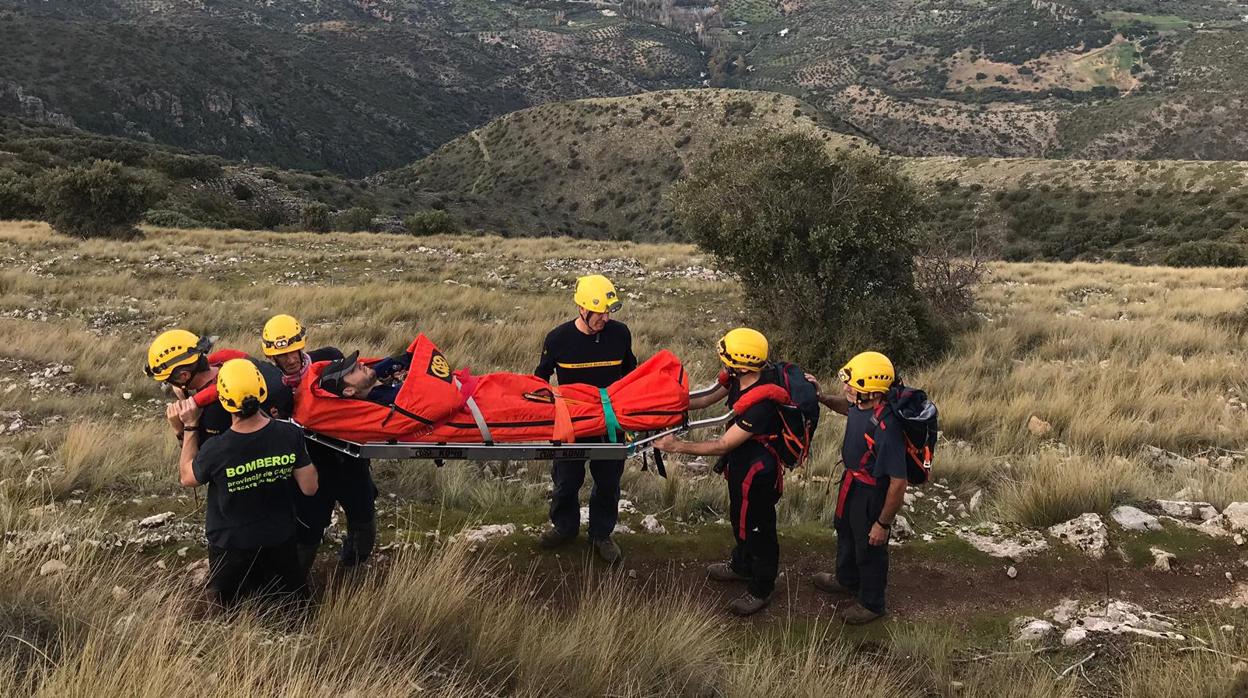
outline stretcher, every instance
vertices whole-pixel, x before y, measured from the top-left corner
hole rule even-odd
[[[355,441],[331,436],[318,432],[292,420],[296,425],[302,427],[306,439],[353,457],[384,460],[429,459],[439,463],[446,460],[466,460],[473,461],[583,459],[622,460],[635,455],[643,455],[651,451],[655,442],[665,435],[683,433],[697,429],[726,425],[735,416],[731,411],[716,417],[684,422],[674,427],[652,432],[627,433],[619,443],[567,443],[556,441],[536,441],[497,443],[470,443],[383,441]],[[690,393],[690,397],[696,398],[709,394],[717,388],[717,384]],[[662,459],[655,451],[656,467],[663,475]]]

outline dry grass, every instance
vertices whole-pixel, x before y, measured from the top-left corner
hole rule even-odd
[[[134,520],[109,508],[119,490],[163,503],[173,492],[174,442],[164,433],[159,389],[139,371],[146,342],[175,323],[221,337],[220,344],[255,350],[258,327],[275,312],[293,312],[312,326],[312,341],[377,354],[400,350],[417,330],[433,336],[455,363],[479,370],[531,371],[545,331],[569,317],[570,282],[582,271],[605,270],[622,288],[639,355],[669,347],[685,359],[694,383],[706,384],[716,371],[712,342],[746,317],[744,300],[732,279],[668,277],[670,271],[708,263],[689,247],[596,243],[578,241],[153,231],[144,242],[123,244],[55,238],[40,224],[3,224],[0,238],[0,382],[0,411],[18,412],[27,425],[0,448],[0,531],[16,535],[62,525],[109,527]],[[102,558],[85,548],[52,551],[71,565],[70,573],[44,578],[33,573],[43,559],[0,552],[0,631],[27,641],[0,641],[0,695],[409,695],[422,691],[440,695],[952,695],[951,681],[964,683],[959,695],[1071,696],[1071,683],[1053,683],[1047,666],[1016,659],[967,664],[956,661],[957,638],[932,633],[892,637],[887,650],[848,647],[839,633],[794,629],[795,641],[778,642],[728,624],[679,592],[641,601],[611,578],[553,597],[524,577],[428,542],[434,549],[404,556],[295,619],[250,611],[228,623],[205,610],[173,571],[155,572],[149,558]],[[1177,270],[1109,265],[997,264],[979,302],[985,321],[962,337],[949,359],[906,375],[929,390],[942,407],[945,436],[936,464],[937,476],[960,490],[985,489],[988,513],[1038,527],[1125,501],[1188,491],[1221,505],[1248,498],[1248,468],[1243,461],[1176,474],[1153,472],[1139,457],[1143,445],[1212,456],[1248,449],[1248,414],[1232,401],[1247,397],[1248,273],[1230,270]],[[389,512],[418,541],[429,541],[423,523],[447,520],[435,541],[466,521],[541,521],[548,473],[544,465],[388,463],[376,465],[381,491],[401,495]],[[623,487],[640,510],[697,526],[725,516],[728,498],[721,478],[679,473],[663,480],[630,467]],[[1207,653],[1179,656],[1160,651],[1119,676],[1125,695],[1214,695],[1228,685],[1231,660]],[[779,516],[784,527],[830,519],[829,479],[838,473],[842,421],[829,415],[820,431],[814,457],[801,477],[789,477]],[[84,498],[97,518],[62,519],[29,511],[53,499]],[[41,387],[27,377],[55,363],[74,368]],[[1025,426],[1033,414],[1053,424],[1052,433],[1036,437]],[[113,584],[131,588],[134,599],[112,599]],[[1174,664],[1173,683],[1157,668]]]

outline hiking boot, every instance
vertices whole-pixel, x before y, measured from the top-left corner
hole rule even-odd
[[[823,573],[817,573],[811,577],[812,584],[819,590],[832,595],[851,597],[856,595],[856,591],[845,586],[838,581],[833,573],[821,572]]]
[[[728,604],[728,609],[737,616],[749,616],[767,607],[771,602],[775,595],[774,589],[773,592],[762,598],[755,596],[748,592],[739,597]]]
[[[604,539],[591,541],[591,544],[599,557],[606,562],[613,565],[622,559],[622,552],[619,546],[609,537]]]
[[[841,611],[841,616],[845,623],[849,625],[861,625],[869,623],[883,617],[884,614],[875,612],[868,609],[857,603]]]
[[[751,577],[738,573],[727,563],[714,563],[707,566],[706,570],[708,578],[716,581],[725,582],[750,581]]]
[[[575,538],[577,534],[563,534],[553,527],[551,527],[542,533],[539,537],[538,541],[539,547],[546,549],[553,549],[561,546],[569,542]]]

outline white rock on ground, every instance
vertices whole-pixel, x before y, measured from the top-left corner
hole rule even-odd
[[[457,536],[470,543],[482,543],[492,539],[513,535],[516,531],[516,525],[513,523],[501,524],[486,525],[470,529],[465,529]]]
[[[1029,618],[1021,618],[1014,621],[1018,627],[1015,642],[1037,642],[1045,640],[1055,632],[1056,628],[1051,622],[1039,619]]]
[[[1045,614],[1058,626],[1081,629],[1087,633],[1130,634],[1152,638],[1182,641],[1186,638],[1175,630],[1174,620],[1148,611],[1136,604],[1119,600],[1098,601],[1083,605],[1072,599],[1066,599]]]
[[[617,523],[613,531],[613,534],[633,534],[634,532],[630,527],[623,523]]]
[[[988,523],[974,528],[961,528],[957,530],[957,535],[979,550],[994,557],[1018,559],[1047,549],[1049,545],[1040,532],[1028,529],[1013,531],[997,523]]]
[[[1084,641],[1088,635],[1088,631],[1081,627],[1071,627],[1063,634],[1062,641],[1063,646],[1074,646]]]
[[[67,570],[68,566],[63,562],[56,559],[46,561],[39,567],[39,574],[42,576],[47,576],[59,574]]]
[[[974,513],[980,508],[983,498],[983,490],[981,489],[976,491],[970,498],[968,507],[970,512]]]
[[[1124,529],[1134,531],[1155,531],[1163,528],[1157,517],[1130,505],[1121,505],[1112,510],[1110,514],[1111,518]]]
[[[1049,534],[1097,559],[1102,558],[1109,545],[1108,529],[1101,517],[1095,513],[1085,513],[1073,519],[1053,526],[1048,529]]]
[[[1157,499],[1153,503],[1166,515],[1179,519],[1200,522],[1207,521],[1217,516],[1218,512],[1214,506],[1207,502]]]
[[[653,534],[665,534],[667,529],[660,523],[655,515],[651,514],[644,517],[641,524],[644,530]]]
[[[1225,528],[1234,533],[1244,533],[1248,532],[1248,502],[1234,502],[1227,506],[1221,515],[1224,522]]]
[[[1007,576],[1011,579],[1017,578],[1018,574],[1018,569],[1014,566],[1009,566],[1006,572]]]
[[[1173,564],[1178,560],[1175,555],[1157,547],[1150,547],[1150,552],[1154,558],[1154,568],[1165,571],[1171,571]]]
[[[172,520],[175,516],[175,512],[165,512],[149,516],[139,521],[138,526],[142,528],[152,528],[161,526]]]

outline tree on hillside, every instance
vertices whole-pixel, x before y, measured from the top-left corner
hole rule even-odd
[[[103,237],[117,239],[133,239],[141,235],[135,226],[154,197],[155,188],[116,161],[96,160],[91,165],[53,169],[43,179],[41,189],[46,218],[58,232],[80,238]]]
[[[684,232],[742,278],[754,322],[784,347],[784,353],[810,368],[833,369],[859,350],[881,350],[905,366],[937,356],[949,346],[949,331],[936,317],[916,284],[914,259],[923,245],[924,194],[883,158],[859,154],[829,154],[818,138],[799,134],[763,135],[721,146],[672,191],[672,203]]]

